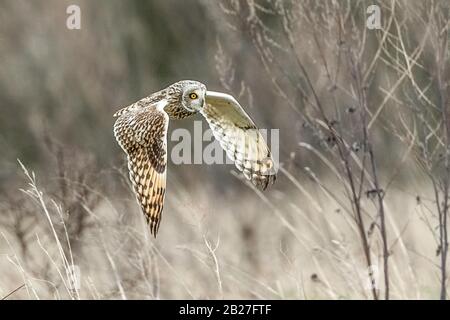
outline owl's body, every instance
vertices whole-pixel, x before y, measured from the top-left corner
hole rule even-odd
[[[269,149],[252,121],[232,96],[206,90],[205,85],[195,81],[185,80],[178,82],[135,103],[116,112],[114,116],[118,118],[114,125],[114,134],[119,144],[128,156],[128,165],[130,176],[137,199],[144,213],[152,234],[156,236],[162,213],[166,187],[167,153],[167,135],[169,119],[183,119],[200,112],[209,123],[214,135],[226,152],[228,157],[234,161],[238,169],[244,173],[245,177],[263,190],[276,179],[274,165]]]
[[[203,85],[197,82],[188,80],[184,80],[176,83],[166,88],[140,100],[133,104],[118,111],[114,114],[114,117],[118,117],[127,112],[131,110],[137,110],[154,105],[159,102],[166,101],[168,102],[163,108],[165,112],[169,115],[170,119],[174,119],[177,120],[186,118],[191,116],[197,113],[197,111],[190,111],[183,107],[182,106],[181,101],[182,95],[180,94],[185,87],[190,86]],[[146,111],[152,111],[150,109]]]

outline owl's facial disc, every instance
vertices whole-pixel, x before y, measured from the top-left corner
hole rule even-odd
[[[196,112],[203,108],[205,97],[206,88],[202,86],[193,86],[186,88],[183,92],[182,100],[182,104],[184,108],[191,112]]]

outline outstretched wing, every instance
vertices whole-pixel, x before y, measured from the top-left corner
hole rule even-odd
[[[207,91],[205,106],[200,111],[209,124],[215,137],[226,152],[227,156],[233,161],[238,169],[243,172],[244,176],[251,181],[256,186],[264,190],[275,181],[276,177],[274,162],[268,147],[257,127],[235,99],[230,95],[211,91]]]
[[[114,125],[114,132],[116,139],[128,157],[128,166],[131,181],[139,203],[150,227],[151,233],[156,237],[161,219],[165,194],[166,186],[167,142],[167,134],[169,117],[161,108],[160,103],[130,110],[121,114]]]

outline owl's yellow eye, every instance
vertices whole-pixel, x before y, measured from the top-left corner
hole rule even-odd
[[[199,96],[195,93],[190,93],[192,94],[189,94],[190,99],[197,99],[198,97]]]

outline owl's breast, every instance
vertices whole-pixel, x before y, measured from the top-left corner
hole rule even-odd
[[[180,103],[168,104],[164,109],[171,119],[183,119],[191,116],[197,113],[196,111],[193,112],[189,111],[182,107]]]

